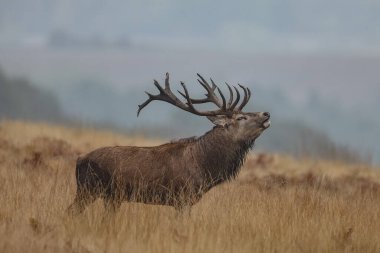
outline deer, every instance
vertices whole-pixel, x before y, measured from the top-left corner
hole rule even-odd
[[[191,98],[184,82],[179,82],[184,90],[177,93],[182,96],[182,100],[172,92],[169,81],[169,73],[166,73],[165,86],[161,86],[158,81],[154,80],[154,84],[160,93],[156,95],[146,92],[148,99],[138,106],[137,117],[141,110],[153,101],[163,101],[192,114],[205,117],[214,124],[213,128],[202,136],[182,139],[157,146],[148,147],[124,146],[101,147],[85,155],[78,158],[75,171],[77,191],[74,201],[68,208],[69,213],[82,213],[87,206],[99,198],[103,199],[106,210],[117,211],[124,201],[170,206],[178,210],[194,205],[212,188],[224,182],[232,180],[237,176],[248,154],[260,134],[270,126],[270,114],[266,112],[242,112],[250,99],[251,95],[250,89],[242,85],[237,84],[244,95],[239,105],[241,96],[239,89],[226,83],[229,93],[228,102],[222,91],[210,77],[211,84],[198,73],[198,83],[206,90],[205,98]],[[217,107],[213,110],[198,110],[195,105],[208,104]]]

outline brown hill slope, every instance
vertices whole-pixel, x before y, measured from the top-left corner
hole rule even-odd
[[[120,211],[113,217],[105,217],[102,202],[97,202],[89,207],[82,216],[71,219],[65,215],[65,210],[73,199],[75,190],[74,167],[77,156],[99,146],[110,145],[154,145],[161,142],[157,140],[147,140],[138,136],[126,136],[87,129],[72,129],[38,123],[3,121],[0,125],[0,230],[0,252],[213,252],[380,252],[380,170],[363,165],[352,165],[341,163],[307,160],[300,160],[269,154],[250,155],[238,179],[215,188],[207,194],[192,210],[191,215],[177,215],[173,208],[130,203],[124,203]]]

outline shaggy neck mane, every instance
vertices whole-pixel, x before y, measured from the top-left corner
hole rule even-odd
[[[239,142],[233,140],[231,133],[226,129],[222,127],[214,127],[213,129],[202,136],[194,140],[195,147],[193,153],[200,166],[204,169],[204,173],[211,179],[211,185],[215,185],[225,181],[236,177],[245,160],[247,153],[253,146],[254,140],[243,141]]]

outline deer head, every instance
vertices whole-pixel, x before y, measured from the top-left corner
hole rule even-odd
[[[185,102],[176,97],[170,89],[169,78],[169,74],[166,72],[165,85],[164,89],[155,79],[154,84],[160,93],[156,95],[153,95],[147,92],[148,98],[144,103],[138,106],[137,117],[141,110],[151,102],[155,100],[164,101],[193,114],[201,116],[205,116],[214,124],[218,127],[224,128],[229,135],[236,141],[244,141],[244,142],[256,139],[262,132],[270,126],[270,114],[267,112],[242,112],[242,110],[246,105],[251,97],[251,93],[250,89],[239,84],[238,86],[243,90],[244,94],[243,101],[239,104],[241,96],[239,90],[236,86],[231,86],[226,83],[226,85],[229,91],[229,97],[228,102],[226,99],[220,88],[216,85],[214,81],[210,79],[211,85],[199,74],[197,74],[200,79],[197,79],[200,84],[206,91],[206,98],[198,99],[190,98],[188,90],[183,82],[180,82],[184,92],[178,91],[178,92],[185,100]],[[217,106],[218,109],[214,110],[200,111],[193,106],[197,104],[204,104],[207,103],[212,103]],[[219,97],[215,92],[217,90]],[[233,90],[235,90],[235,95]]]

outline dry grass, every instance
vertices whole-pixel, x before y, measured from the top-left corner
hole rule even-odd
[[[82,216],[69,219],[65,214],[65,210],[72,200],[75,192],[74,166],[77,155],[102,145],[142,145],[157,144],[159,141],[147,141],[140,137],[129,137],[83,129],[70,129],[42,124],[5,121],[0,123],[0,252],[380,252],[380,175],[378,170],[369,167],[339,163],[305,160],[300,161],[274,155],[264,155],[250,156],[238,180],[214,188],[193,208],[190,215],[178,215],[173,208],[129,203],[124,203],[120,211],[113,217],[106,216],[101,201],[90,206]]]

